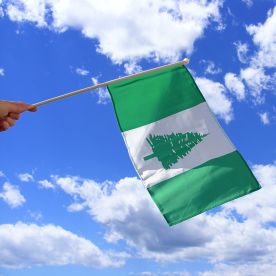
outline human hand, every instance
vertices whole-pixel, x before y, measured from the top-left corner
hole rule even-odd
[[[28,104],[21,102],[16,102],[6,101],[0,100],[0,131],[4,131],[15,125],[16,121],[20,118],[20,114],[23,112],[28,110],[35,113],[36,109],[36,108],[31,109],[29,110],[30,106],[30,104]]]

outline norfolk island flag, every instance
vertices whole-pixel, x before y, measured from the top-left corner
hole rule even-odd
[[[111,95],[119,125],[132,161],[139,175],[152,198],[160,210],[169,225],[173,225],[229,201],[257,190],[261,188],[245,161],[226,135],[210,110],[205,100],[187,69],[181,65],[176,66],[138,76],[109,85],[108,88]]]

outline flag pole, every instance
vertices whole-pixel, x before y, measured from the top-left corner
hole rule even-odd
[[[151,69],[135,74],[119,78],[109,81],[99,84],[81,89],[70,92],[62,95],[45,100],[34,104],[30,105],[29,110],[39,106],[53,102],[62,99],[72,96],[91,90],[95,89],[112,84],[121,81],[133,78],[134,77],[140,76],[145,74],[174,66],[181,65],[187,65],[189,62],[189,60],[190,59],[186,58],[182,61],[181,61],[174,63],[155,68]]]

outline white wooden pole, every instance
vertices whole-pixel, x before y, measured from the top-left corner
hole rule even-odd
[[[99,84],[81,89],[64,94],[59,96],[42,101],[31,105],[28,109],[30,109],[59,100],[65,98],[82,93],[91,90],[99,88],[105,86],[124,80],[143,75],[148,73],[157,71],[163,69],[178,65],[185,65],[189,63],[189,60],[190,59],[186,58],[182,61],[181,61],[163,66],[144,71],[139,73],[123,77],[109,81]]]

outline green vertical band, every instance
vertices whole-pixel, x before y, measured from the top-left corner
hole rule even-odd
[[[236,151],[234,152],[209,161],[187,172],[181,174],[148,188],[150,194],[162,213],[169,225],[173,225],[217,206],[262,188],[259,184],[246,163],[239,153]]]
[[[178,65],[172,67],[153,72],[116,83],[108,86],[108,89],[111,95],[118,121],[122,132],[136,128],[156,121],[181,111],[192,107],[205,101],[188,70],[183,65]]]

